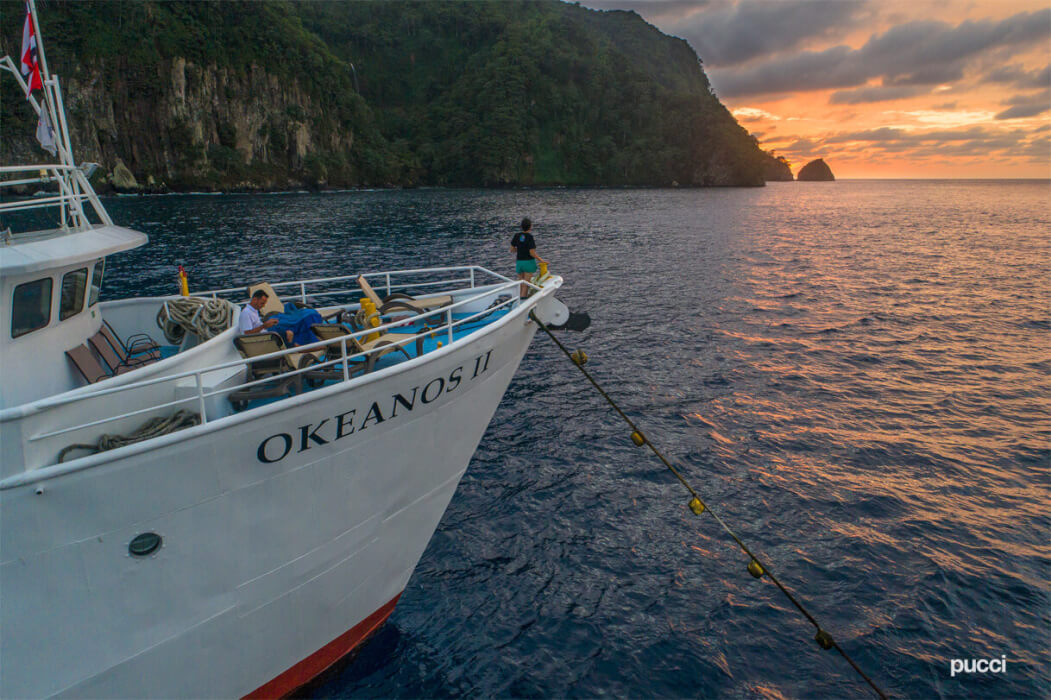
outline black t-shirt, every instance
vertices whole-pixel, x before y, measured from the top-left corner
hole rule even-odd
[[[517,249],[517,253],[516,260],[533,260],[530,250],[535,249],[536,245],[532,234],[525,232],[515,234],[511,241],[511,245]]]

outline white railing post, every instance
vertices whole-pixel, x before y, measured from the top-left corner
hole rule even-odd
[[[349,366],[347,342],[347,336],[343,336],[340,342],[341,344],[341,351],[343,380],[344,382],[349,381]]]
[[[447,318],[448,330],[448,344],[452,346],[453,340],[452,310],[453,309],[449,308],[446,313]]]
[[[390,273],[386,273],[385,277],[386,285],[386,295],[390,297],[391,291],[391,278]]]
[[[300,299],[305,307],[306,304],[305,282],[300,282]]]
[[[472,266],[470,269],[470,285],[472,289],[476,286],[475,279],[475,268]]]
[[[202,383],[201,374],[202,373],[198,372],[194,374],[198,399],[198,403],[201,419],[201,423],[203,424],[207,423],[207,417]]]

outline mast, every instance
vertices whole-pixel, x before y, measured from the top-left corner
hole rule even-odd
[[[41,121],[46,120],[50,127],[59,163],[55,165],[41,165],[39,183],[56,183],[59,190],[59,197],[42,200],[38,204],[56,206],[59,210],[60,228],[66,230],[70,224],[77,228],[92,225],[82,204],[87,201],[103,224],[112,226],[112,222],[82,170],[77,168],[73,154],[63,99],[58,77],[50,74],[42,39],[35,0],[26,0],[36,46],[37,62],[41,77],[43,98],[39,104],[22,78],[20,68],[7,55],[0,60],[0,68],[12,73],[25,92],[30,104],[38,114]],[[4,172],[19,172],[27,169],[16,166],[0,168]],[[7,181],[5,185],[21,184],[25,181]],[[11,207],[0,205],[0,209]]]

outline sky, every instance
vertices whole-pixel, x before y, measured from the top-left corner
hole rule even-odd
[[[630,9],[667,34],[685,39],[696,51],[719,99],[766,150],[787,158],[794,172],[812,159],[823,158],[838,178],[1051,178],[1051,0],[582,0],[582,5],[596,9]]]

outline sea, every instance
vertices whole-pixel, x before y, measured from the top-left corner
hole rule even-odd
[[[150,246],[110,258],[104,297],[175,292],[180,263],[197,289],[409,267],[479,264],[510,276],[514,262],[509,242],[523,216],[533,219],[538,252],[565,281],[560,299],[593,321],[587,331],[557,336],[569,348],[586,350],[588,371],[717,514],[885,693],[896,698],[1045,698],[1051,696],[1051,190],[1049,181],[843,181],[773,183],[754,189],[436,189],[106,198],[113,220],[150,234]],[[548,337],[538,333],[393,615],[352,661],[335,669],[308,691],[311,697],[370,698],[471,697],[865,698],[876,696],[839,653],[814,643],[815,628],[768,579],[749,575],[748,558],[709,512],[693,515],[685,488],[649,450],[633,446],[630,430]]]

